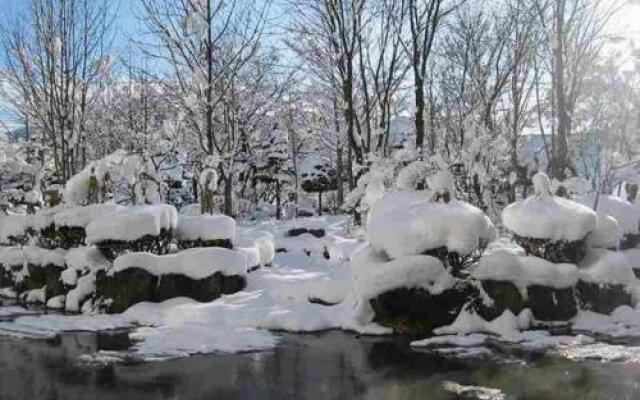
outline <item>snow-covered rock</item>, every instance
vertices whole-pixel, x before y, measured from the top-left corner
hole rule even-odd
[[[209,241],[230,240],[234,237],[235,233],[236,224],[234,219],[225,215],[206,215],[192,216],[180,215],[178,218],[178,225],[174,236],[180,241]]]
[[[134,241],[145,236],[156,236],[160,235],[162,231],[172,231],[178,226],[178,217],[177,210],[172,205],[164,204],[158,205],[150,205],[130,207],[120,212],[99,217],[91,221],[86,227],[87,239],[87,244],[93,244],[108,240],[127,241]]]
[[[260,255],[260,264],[264,266],[269,265],[273,262],[275,255],[275,246],[273,234],[267,231],[252,229],[245,229],[236,233],[236,235],[233,240],[233,245],[238,247],[251,248],[257,248]]]
[[[400,191],[387,194],[375,204],[368,216],[367,233],[369,240],[375,250],[384,252],[392,258],[421,254],[426,251],[444,247],[450,252],[456,252],[462,255],[467,255],[478,249],[483,242],[488,242],[495,238],[496,230],[487,217],[481,210],[467,203],[454,200],[448,203],[431,202],[427,192],[415,191]]]

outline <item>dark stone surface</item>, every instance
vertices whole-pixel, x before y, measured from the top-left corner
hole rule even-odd
[[[546,239],[541,239],[522,237],[514,234],[514,241],[525,250],[526,255],[531,255],[545,259],[553,263],[569,263],[576,264],[585,257],[587,249],[585,239],[571,242],[563,241],[553,241]]]
[[[159,255],[167,254],[172,240],[172,232],[163,228],[159,236],[147,235],[134,241],[114,240],[108,240],[97,243],[94,244],[101,252],[106,259],[113,260],[119,256],[128,252],[147,252]]]
[[[621,250],[633,248],[638,247],[639,244],[640,246],[640,234],[626,234],[622,239],[620,242],[620,246],[619,246]]]
[[[489,322],[499,316],[507,309],[517,316],[525,307],[530,309],[534,318],[540,321],[565,321],[577,315],[577,303],[574,288],[557,289],[538,285],[527,286],[527,299],[523,298],[519,290],[512,282],[488,280],[481,282],[483,290],[493,299],[494,303],[490,308],[481,303],[474,304],[479,315]]]
[[[609,314],[618,307],[624,305],[632,306],[633,304],[631,295],[625,289],[623,285],[598,284],[585,282],[580,279],[576,287],[577,294],[581,308],[604,314]]]
[[[232,243],[230,239],[207,240],[197,239],[199,240],[186,241],[182,240],[177,242],[179,248],[184,249],[204,247],[219,247],[223,248],[232,249],[233,247]]]
[[[324,229],[318,229],[298,228],[292,228],[287,232],[287,236],[290,237],[294,237],[299,236],[306,233],[310,234],[316,238],[320,238],[324,237],[326,233]]]
[[[112,277],[103,271],[98,272],[96,279],[96,297],[103,300],[111,299],[105,311],[113,313],[122,312],[134,304],[145,301],[158,302],[177,297],[188,297],[198,301],[205,302],[211,301],[223,294],[231,294],[242,290],[246,284],[245,278],[237,275],[227,276],[218,272],[207,278],[199,280],[195,280],[180,274],[169,274],[158,277],[149,273],[143,269],[134,267],[115,273]]]
[[[428,290],[401,288],[386,292],[371,300],[370,303],[375,313],[374,321],[384,326],[391,327],[395,332],[402,333],[422,334],[431,333],[433,329],[453,323],[465,304],[471,300],[478,297],[478,290],[467,282],[459,281],[453,288],[446,290],[439,294],[433,296]]]
[[[7,287],[12,287],[14,286],[14,282],[13,275],[10,270],[5,269],[3,265],[0,264],[0,288]]]

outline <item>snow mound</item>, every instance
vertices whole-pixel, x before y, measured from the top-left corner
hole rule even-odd
[[[620,242],[620,228],[617,220],[611,216],[598,214],[596,229],[590,234],[587,240],[587,244],[589,247],[602,248],[610,248],[614,249],[619,247]]]
[[[80,272],[105,270],[109,269],[112,265],[102,254],[97,248],[90,246],[75,248],[68,250],[65,256],[65,262],[68,268],[73,269]]]
[[[511,204],[505,208],[502,215],[503,223],[509,230],[522,237],[541,239],[547,239],[555,241],[576,241],[581,240],[596,228],[597,220],[595,212],[586,206],[551,194],[549,179],[545,174],[538,173],[533,177],[535,194],[527,199]]]
[[[177,210],[172,205],[162,204],[160,205],[152,205],[138,206],[127,208],[120,212],[103,216],[95,219],[88,224],[86,228],[87,238],[87,244],[93,244],[108,240],[116,240],[133,241],[148,235],[159,236],[162,230],[174,230],[178,224],[178,217]]]
[[[260,255],[260,265],[268,265],[272,263],[275,257],[275,248],[274,237],[270,232],[258,230],[244,230],[238,233],[237,233],[233,240],[234,246],[248,248],[257,248]]]
[[[211,276],[217,272],[227,275],[246,275],[247,267],[247,257],[244,252],[222,248],[212,247],[208,248],[194,248],[167,255],[160,256],[149,253],[140,252],[128,253],[117,258],[114,262],[113,273],[136,267],[141,268],[153,275],[158,276],[170,274],[180,274],[195,280],[204,279]]]
[[[0,249],[0,263],[6,268],[13,266],[19,266],[29,264],[40,266],[51,265],[59,267],[65,267],[65,251],[62,249],[51,250],[30,246],[25,247],[8,247]]]
[[[484,213],[479,209],[467,203],[454,200],[448,203],[431,202],[424,192],[414,191],[400,191],[387,194],[375,204],[368,216],[367,231],[370,243],[378,251],[383,251],[392,258],[420,254],[427,250],[445,247],[451,252],[457,252],[461,254],[469,254],[479,247],[482,241],[488,242],[496,237],[496,230]]]
[[[125,212],[126,208],[125,207],[110,203],[106,203],[102,204],[95,204],[84,206],[72,207],[57,213],[54,217],[55,226],[80,227],[85,228],[94,220],[103,217]]]
[[[504,338],[517,337],[520,331],[526,329],[530,326],[531,318],[531,314],[529,310],[525,309],[516,316],[510,310],[506,310],[498,317],[491,321],[486,321],[472,310],[467,310],[463,309],[455,320],[451,325],[434,329],[434,333],[440,335],[463,334],[468,334],[476,332],[485,332],[492,333]]]
[[[30,227],[29,220],[26,216],[22,215],[2,215],[0,218],[0,243],[5,244],[10,244],[10,237],[15,237],[24,235],[29,227]]]
[[[357,302],[356,311],[357,319],[361,322],[370,322],[374,314],[368,301],[387,291],[402,288],[418,288],[426,290],[430,293],[435,295],[453,287],[456,280],[445,268],[440,260],[434,257],[423,255],[410,256],[395,260],[387,261],[374,251],[370,246],[363,249],[354,255],[352,264],[353,272],[353,291]]]
[[[197,240],[207,240],[205,241],[231,239],[234,237],[236,224],[234,219],[225,215],[208,215],[192,216],[180,215],[178,218],[178,225],[175,235],[178,240],[192,241]]]
[[[598,215],[607,215],[615,218],[619,226],[621,234],[640,234],[640,207],[620,198],[610,195],[600,195],[598,198],[598,204],[597,211]],[[594,195],[580,197],[576,200],[587,206],[593,207],[596,200]]]
[[[621,285],[633,287],[638,287],[638,282],[633,271],[632,265],[624,254],[604,249],[589,249],[585,257],[579,264],[579,276],[580,280],[591,283],[602,284]]]
[[[528,286],[535,285],[540,285],[557,289],[567,288],[576,285],[578,278],[578,268],[572,264],[555,264],[541,258],[530,256],[521,256],[505,251],[498,251],[482,257],[472,271],[472,277],[479,280],[510,281],[526,296]]]

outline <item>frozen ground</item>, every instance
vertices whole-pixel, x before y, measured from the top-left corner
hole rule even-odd
[[[126,329],[133,346],[117,352],[85,354],[82,359],[107,362],[131,358],[152,359],[178,357],[200,353],[231,353],[272,349],[278,346],[283,332],[311,332],[338,329],[368,334],[386,334],[390,330],[362,320],[362,293],[369,293],[356,286],[367,280],[358,276],[357,261],[351,265],[350,261],[355,252],[366,253],[365,235],[349,226],[345,218],[331,217],[283,223],[263,223],[238,227],[239,235],[250,241],[263,237],[256,231],[269,231],[274,239],[276,252],[272,267],[264,267],[249,274],[247,288],[242,292],[222,297],[210,303],[199,303],[189,299],[177,298],[159,304],[139,303],[122,314],[110,315],[41,315],[17,306],[0,307],[0,335],[22,338],[50,338],[64,332]],[[414,341],[411,347],[417,351],[430,352],[456,358],[509,358],[507,349],[533,350],[566,358],[624,362],[640,362],[640,309],[622,307],[609,316],[583,311],[557,336],[541,330],[520,332],[528,317],[526,310],[518,316],[505,314],[489,324],[472,315],[461,315],[453,325],[438,330],[441,336]],[[326,229],[326,235],[320,238],[307,234],[287,238],[288,229],[301,226]],[[488,247],[492,249],[505,247],[503,238]],[[370,286],[371,291],[385,278],[382,273]],[[487,333],[471,333],[479,330]]]

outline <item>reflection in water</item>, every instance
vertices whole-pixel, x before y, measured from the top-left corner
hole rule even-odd
[[[511,399],[640,399],[640,367],[628,364],[576,363],[556,358],[536,357],[526,363],[466,362],[446,359],[432,354],[412,351],[409,347],[407,338],[383,338],[361,337],[341,332],[326,332],[313,335],[284,335],[281,345],[273,351],[230,355],[205,355],[159,362],[89,365],[78,361],[79,356],[101,350],[121,350],[131,346],[125,334],[100,334],[82,333],[66,334],[51,341],[31,341],[0,338],[0,399],[286,399],[455,399],[455,395],[444,390],[442,381],[452,381],[467,385],[477,385],[500,389]]]

